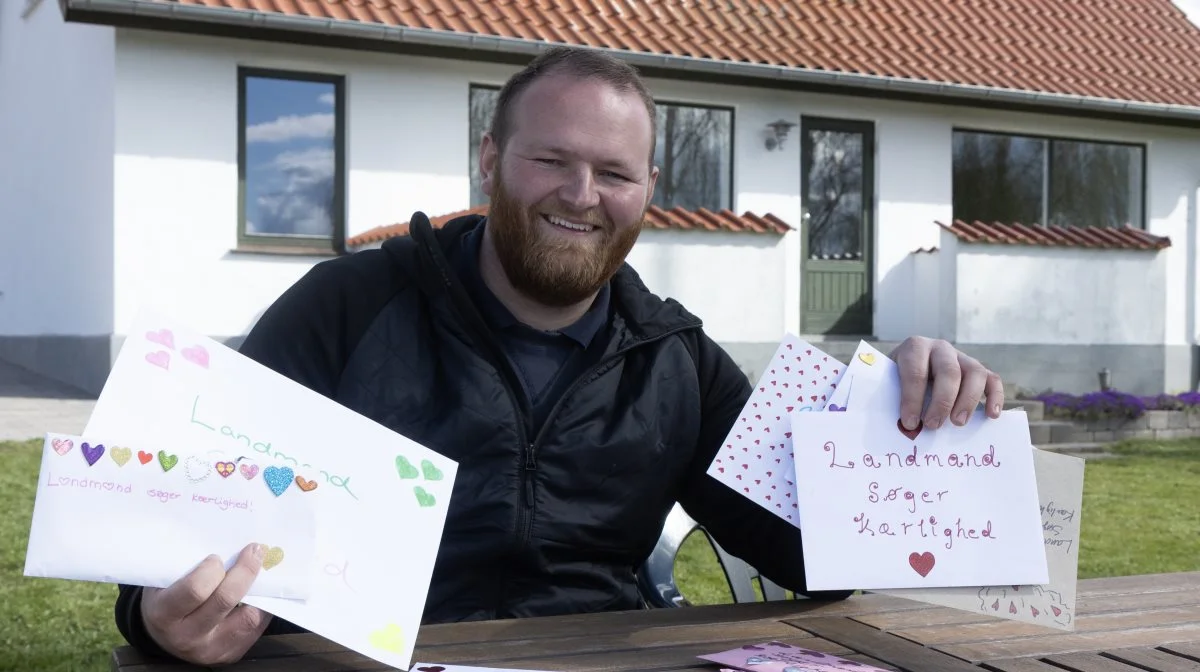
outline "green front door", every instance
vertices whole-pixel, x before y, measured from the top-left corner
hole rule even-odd
[[[864,122],[804,117],[801,124],[802,239],[801,310],[802,331],[806,334],[868,336],[873,334],[872,250],[873,232],[874,130],[871,122]]]

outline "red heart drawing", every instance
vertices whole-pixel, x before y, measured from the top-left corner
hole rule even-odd
[[[1018,613],[1018,611],[1015,606],[1015,603],[1011,602],[1010,601],[1010,606],[1009,613],[1014,614]]]
[[[1061,615],[1062,611],[1056,606],[1051,605],[1051,609],[1056,617]]]
[[[814,369],[819,371],[820,369],[820,365],[814,365]]]
[[[919,421],[917,426],[914,430],[909,430],[905,428],[901,420],[897,419],[897,427],[900,432],[910,440],[914,440],[921,432],[923,428],[923,421]]]
[[[724,473],[725,470],[724,467],[719,467],[718,470],[720,473]]]
[[[153,459],[153,455],[144,451],[139,450],[138,454],[138,458],[141,464],[147,464]]]
[[[993,603],[992,607],[994,611],[998,611],[999,607],[999,601],[998,599]]]
[[[772,473],[771,471],[767,471],[766,474],[768,477],[769,479],[772,475]]]
[[[1039,616],[1041,612],[1035,607],[1032,606],[1030,607],[1032,615],[1035,618]]]
[[[933,568],[935,564],[935,557],[931,552],[927,552],[920,554],[914,552],[909,555],[908,561],[911,567],[919,574],[923,577],[927,576]]]

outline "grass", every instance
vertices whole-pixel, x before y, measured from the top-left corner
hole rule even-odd
[[[1120,457],[1087,463],[1080,552],[1080,578],[1197,570],[1200,566],[1200,490],[1193,487],[1200,477],[1200,439],[1165,442],[1130,441],[1111,448]],[[9,514],[0,519],[0,602],[8,616],[0,620],[0,670],[38,670],[44,672],[101,672],[109,669],[110,650],[124,643],[114,625],[112,608],[116,590],[113,585],[23,577],[23,567],[41,446],[40,441],[0,443],[0,459],[8,467],[0,472],[0,509]],[[713,551],[702,535],[692,535],[681,550],[676,576],[682,592],[694,605],[729,602],[728,591]]]

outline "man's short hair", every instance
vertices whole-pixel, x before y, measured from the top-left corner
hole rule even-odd
[[[571,46],[554,46],[539,55],[523,69],[512,76],[500,90],[489,130],[501,153],[512,131],[511,108],[518,96],[540,77],[555,74],[563,74],[580,79],[596,79],[604,82],[621,92],[636,92],[645,104],[651,126],[651,142],[649,162],[653,164],[657,135],[657,108],[653,98],[635,67],[617,58],[593,49]]]

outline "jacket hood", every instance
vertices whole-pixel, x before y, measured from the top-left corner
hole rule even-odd
[[[485,217],[477,214],[467,215],[450,220],[444,226],[435,229],[423,212],[417,211],[410,220],[409,235],[386,240],[382,246],[432,299],[443,297],[459,280],[447,260],[460,253],[463,234],[477,226]],[[613,306],[634,341],[655,338],[665,333],[691,328],[700,328],[704,323],[675,300],[660,298],[648,289],[634,268],[626,262],[622,264],[611,280]]]

